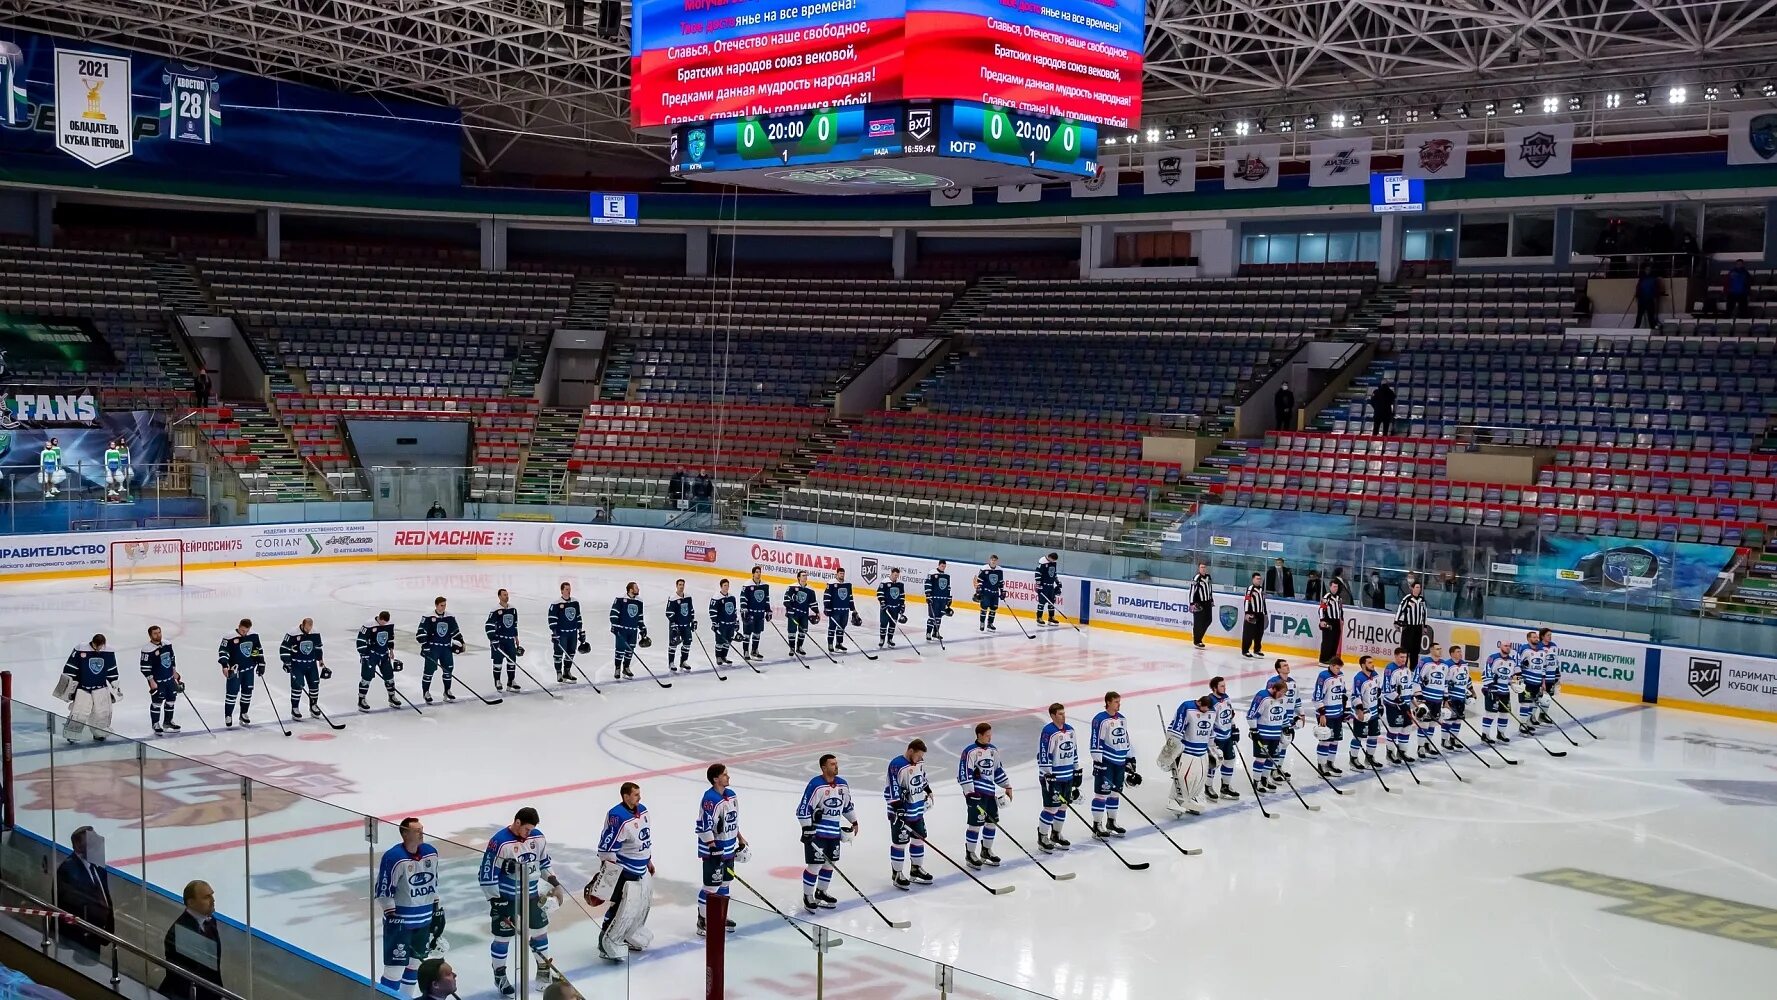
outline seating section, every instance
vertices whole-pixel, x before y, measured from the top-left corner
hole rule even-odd
[[[276,397],[280,419],[304,464],[320,473],[338,499],[365,499],[368,487],[353,458],[344,422],[348,419],[378,419],[466,421],[471,422],[471,499],[512,499],[526,448],[535,427],[540,405],[533,400],[475,397],[394,398],[381,396],[296,394]]]
[[[327,498],[320,481],[311,477],[309,464],[293,449],[284,429],[270,412],[262,407],[232,406],[213,406],[197,412],[194,418],[199,435],[220,460],[228,475],[234,477],[246,499],[255,502],[282,502]]]
[[[821,429],[828,412],[819,408],[764,404],[737,404],[718,408],[698,403],[613,402],[592,404],[586,410],[566,463],[573,475],[569,496],[583,498],[633,498],[658,503],[667,498],[669,478],[677,471],[709,473],[716,481],[719,489],[732,493],[760,480],[764,472],[777,467],[808,446],[810,437]]]
[[[1403,336],[1438,335],[1465,331],[1493,336],[1520,336],[1530,334],[1559,334],[1578,322],[1580,291],[1586,277],[1569,271],[1544,273],[1470,273],[1430,275],[1397,306],[1397,314],[1384,318],[1384,328]]]
[[[638,277],[625,281],[613,306],[611,322],[629,362],[628,398],[645,402],[702,403],[721,397],[751,404],[804,405],[819,400],[844,375],[862,365],[898,337],[922,332],[963,288],[964,282],[931,280],[738,278],[713,284],[708,278]]]
[[[116,365],[80,372],[79,379],[104,390],[112,405],[151,405],[181,393],[188,396],[193,377],[168,332],[169,319],[151,269],[138,254],[116,252],[0,246],[0,310],[17,316],[71,317],[89,319],[116,357]],[[18,382],[39,379],[67,380],[69,373],[66,361],[28,359],[16,354],[6,360],[7,378]]]
[[[304,373],[311,393],[440,398],[505,394],[514,363],[526,342],[547,336],[567,310],[574,286],[571,275],[539,273],[492,273],[432,268],[200,258],[199,265],[219,305],[264,333],[288,365]]]

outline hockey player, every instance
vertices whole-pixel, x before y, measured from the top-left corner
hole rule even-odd
[[[66,473],[61,464],[61,451],[58,438],[52,436],[40,452],[40,463],[39,482],[42,494],[47,499],[59,495],[59,485],[66,480]]]
[[[590,900],[604,899],[611,902],[601,926],[599,949],[600,956],[611,961],[624,961],[631,950],[642,951],[652,943],[652,933],[645,925],[651,907],[655,867],[653,862],[650,823],[646,806],[642,804],[640,786],[634,782],[624,782],[620,787],[620,802],[608,811],[598,847],[600,870],[585,891]]]
[[[974,598],[979,606],[979,618],[978,631],[996,631],[995,622],[998,608],[1004,592],[1005,577],[997,555],[990,555],[988,561],[976,574],[974,580]]]
[[[1383,677],[1382,699],[1385,724],[1389,740],[1388,761],[1398,764],[1411,759],[1409,748],[1414,721],[1414,710],[1418,687],[1415,671],[1408,662],[1408,655],[1405,647],[1397,647],[1394,657]]]
[[[926,638],[930,640],[940,639],[942,620],[952,615],[951,583],[946,560],[939,560],[933,572],[928,575],[924,583],[924,594],[926,601],[928,616],[926,627]]]
[[[697,849],[702,868],[702,886],[699,891],[696,924],[698,937],[707,934],[707,903],[711,892],[726,898],[730,893],[729,884],[734,878],[734,865],[748,860],[750,854],[746,838],[739,832],[737,795],[730,786],[731,778],[724,764],[716,763],[709,766],[706,776],[710,786],[703,794],[695,830],[698,841]],[[734,921],[728,920],[725,928],[731,932],[737,927]]]
[[[992,851],[999,819],[998,794],[1003,790],[1009,802],[1014,796],[1009,777],[999,762],[996,746],[991,742],[992,728],[991,723],[983,722],[975,726],[975,741],[963,751],[959,758],[957,777],[963,791],[967,813],[967,825],[965,858],[970,867],[979,868],[984,864],[998,867],[1003,860]]]
[[[465,641],[455,618],[446,611],[446,598],[440,596],[435,598],[433,614],[421,618],[416,629],[416,640],[420,647],[424,660],[424,668],[421,685],[423,698],[428,704],[434,701],[430,691],[434,673],[441,668],[443,675],[442,693],[446,701],[455,701],[452,691],[454,664],[454,656],[466,649]]]
[[[106,502],[121,502],[127,499],[127,461],[119,438],[108,442],[103,461],[105,473],[106,491],[105,498]]]
[[[694,601],[685,592],[686,581],[682,578],[675,580],[674,595],[666,601],[665,610],[669,640],[667,664],[670,672],[689,671],[688,659],[696,624]]]
[[[93,741],[102,742],[108,738],[114,703],[121,698],[115,654],[108,650],[105,635],[95,633],[86,645],[75,647],[65,662],[58,688],[70,704],[64,735],[68,744],[76,743],[83,732],[90,730]]]
[[[799,655],[803,652],[803,644],[809,633],[810,623],[819,624],[820,616],[817,597],[813,589],[807,585],[808,577],[807,571],[797,571],[795,585],[786,589],[784,596],[784,606],[788,631],[787,640],[793,652]]]
[[[1050,721],[1044,728],[1039,738],[1037,762],[1043,809],[1040,814],[1037,838],[1039,847],[1047,852],[1070,849],[1072,843],[1062,835],[1069,804],[1078,800],[1083,783],[1083,771],[1080,766],[1075,731],[1067,721],[1065,705],[1059,702],[1050,704],[1048,711]]]
[[[1460,645],[1453,643],[1449,647],[1446,662],[1448,668],[1444,718],[1443,716],[1441,745],[1445,750],[1461,750],[1460,737],[1462,722],[1466,715],[1466,705],[1471,695],[1472,679],[1463,649]]]
[[[822,595],[822,609],[827,618],[827,652],[848,652],[845,642],[847,625],[854,627],[861,626],[862,620],[855,609],[852,585],[845,580],[845,571],[838,568],[835,572],[835,581],[826,585]]]
[[[1422,708],[1416,708],[1418,751],[1420,757],[1437,756],[1441,753],[1433,743],[1433,735],[1439,725],[1448,686],[1449,662],[1444,658],[1440,644],[1433,642],[1428,654],[1421,657],[1417,672],[1418,693]]]
[[[905,605],[905,585],[900,581],[900,568],[891,568],[888,579],[876,590],[876,597],[879,607],[879,648],[894,647],[898,625],[906,622]]]
[[[1136,768],[1132,743],[1126,718],[1120,712],[1121,698],[1119,693],[1112,691],[1105,694],[1104,708],[1093,720],[1089,748],[1094,764],[1095,795],[1092,802],[1093,834],[1100,839],[1125,836],[1127,831],[1116,823],[1116,818],[1125,782],[1137,787],[1142,781]]]
[[[331,676],[324,663],[322,635],[314,631],[312,618],[305,618],[300,622],[297,630],[285,635],[280,644],[280,659],[283,670],[289,675],[291,715],[297,721],[304,717],[300,709],[301,696],[306,690],[311,714],[319,719],[318,691],[320,679]]]
[[[1544,656],[1544,694],[1548,697],[1540,704],[1538,717],[1542,723],[1553,724],[1554,721],[1547,710],[1558,693],[1558,688],[1561,681],[1559,650],[1550,628],[1544,627],[1538,630],[1538,641]]]
[[[741,588],[740,599],[742,622],[742,634],[741,651],[743,658],[759,658],[761,654],[759,645],[766,626],[766,621],[771,618],[770,587],[762,581],[762,568],[756,565],[752,568],[750,582]]]
[[[1336,765],[1336,754],[1344,733],[1349,700],[1349,685],[1343,674],[1343,663],[1335,653],[1317,677],[1312,696],[1317,725],[1315,735],[1317,743],[1316,768],[1323,775],[1344,773]]]
[[[176,668],[175,652],[172,644],[162,642],[162,628],[156,624],[147,630],[148,642],[141,649],[140,668],[149,690],[151,722],[155,735],[162,735],[166,732],[179,732],[182,728],[173,722],[174,710],[183,681]]]
[[[1329,583],[1319,603],[1319,614],[1321,634],[1318,662],[1324,665],[1338,659],[1344,625],[1345,596],[1339,581],[1335,579]]]
[[[1509,640],[1499,640],[1496,652],[1490,654],[1483,667],[1482,679],[1483,715],[1481,730],[1483,743],[1511,743],[1507,733],[1510,723],[1512,686],[1518,674],[1518,665],[1515,651]]]
[[[218,647],[218,662],[226,678],[225,727],[232,728],[234,724],[234,714],[238,703],[241,726],[251,725],[249,713],[257,678],[264,675],[265,665],[263,644],[253,631],[251,619],[242,618],[233,633],[223,638]]]
[[[1519,701],[1520,731],[1528,736],[1538,724],[1552,722],[1548,709],[1549,685],[1559,680],[1559,664],[1551,633],[1546,630],[1531,630],[1526,633],[1526,641],[1517,648],[1516,652],[1524,689]],[[1552,638],[1547,644],[1542,640],[1545,633]]]
[[[382,911],[383,970],[377,986],[400,997],[417,988],[419,966],[429,957],[434,939],[434,925],[443,923],[443,912],[438,890],[441,859],[435,847],[424,841],[424,830],[420,820],[411,816],[399,822],[400,840],[381,855],[375,887],[375,899]]]
[[[1292,666],[1285,660],[1280,658],[1274,661],[1274,676],[1283,680],[1285,687],[1284,739],[1293,745],[1296,731],[1301,715],[1302,701],[1296,681],[1292,676]],[[1291,775],[1288,769],[1287,746],[1284,752],[1274,763],[1273,768],[1280,777],[1288,779]]]
[[[1277,779],[1287,782],[1289,777],[1276,767],[1276,762],[1282,756],[1285,722],[1289,712],[1289,699],[1286,682],[1282,677],[1275,676],[1268,681],[1266,688],[1255,694],[1247,712],[1248,721],[1253,726],[1252,735],[1254,781],[1259,789],[1271,791],[1278,787],[1271,774],[1277,771]]]
[[[1035,572],[1035,586],[1037,597],[1036,624],[1058,626],[1057,609],[1062,593],[1062,586],[1059,575],[1058,560],[1058,552],[1049,552],[1037,565]]]
[[[395,645],[395,631],[389,611],[382,611],[358,629],[356,643],[361,665],[360,682],[358,688],[358,709],[362,712],[371,711],[366,697],[373,678],[380,674],[385,687],[390,707],[397,708],[402,704],[394,683],[394,673],[401,669],[401,662],[394,657]]]
[[[821,908],[835,908],[838,901],[826,891],[833,874],[833,864],[839,859],[841,843],[856,836],[859,827],[849,786],[839,774],[839,762],[834,754],[823,754],[819,759],[819,774],[810,779],[798,803],[797,811],[806,864],[802,877],[804,909],[812,913]]]
[[[573,673],[575,653],[590,653],[590,646],[584,635],[584,622],[579,602],[571,597],[571,584],[562,581],[559,588],[559,600],[549,606],[547,619],[552,639],[552,649],[556,680],[560,682],[573,682],[578,679]]]
[[[932,793],[923,765],[928,748],[922,739],[913,739],[904,752],[889,763],[884,791],[891,840],[890,853],[892,882],[898,890],[908,891],[914,883],[931,884],[934,878],[923,869],[927,836],[926,811]],[[911,856],[911,870],[906,867]]]
[[[647,648],[651,645],[645,623],[643,603],[639,599],[639,585],[630,581],[625,587],[623,596],[614,599],[609,614],[609,625],[614,638],[614,679],[633,678],[631,663],[636,647]]]
[[[730,594],[730,581],[724,578],[719,581],[719,594],[709,601],[708,616],[712,628],[715,646],[715,660],[718,665],[730,665],[728,654],[739,625],[737,599]]]
[[[1204,794],[1209,762],[1209,748],[1215,725],[1215,701],[1212,695],[1206,694],[1195,699],[1181,702],[1167,730],[1168,737],[1158,762],[1160,767],[1173,775],[1173,782],[1167,808],[1176,814],[1200,815],[1205,803]]]
[[[1236,724],[1236,705],[1228,694],[1225,677],[1213,676],[1209,685],[1212,697],[1214,716],[1212,739],[1211,762],[1219,768],[1220,786],[1219,793],[1206,782],[1206,795],[1213,802],[1218,796],[1232,800],[1241,797],[1231,784],[1237,752],[1237,744],[1240,734]]]
[[[496,691],[506,690],[517,691],[521,688],[516,682],[517,660],[525,653],[519,642],[519,619],[517,610],[510,605],[508,591],[501,587],[497,592],[498,605],[488,614],[484,629],[489,644],[493,675],[493,686]],[[503,663],[505,668],[503,677],[501,669]]]
[[[549,913],[544,894],[539,892],[539,879],[547,882],[559,906],[566,894],[554,872],[546,838],[538,826],[540,818],[536,809],[526,806],[516,811],[512,823],[496,832],[488,842],[478,871],[478,880],[489,903],[492,940],[490,950],[495,985],[502,996],[511,997],[517,995],[508,975],[509,952],[516,933],[516,910],[522,877],[527,887],[530,904],[528,916],[529,946],[538,957],[547,957]],[[536,974],[541,983],[550,979],[547,969],[539,968]]]
[[[1361,770],[1366,766],[1358,757],[1360,749],[1364,750],[1368,766],[1374,768],[1381,766],[1376,757],[1381,729],[1381,703],[1382,681],[1376,669],[1373,657],[1365,655],[1359,657],[1359,670],[1352,676],[1350,698],[1353,714],[1351,736],[1348,746],[1348,761],[1353,770]]]

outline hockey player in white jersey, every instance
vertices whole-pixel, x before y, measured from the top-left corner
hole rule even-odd
[[[1343,662],[1336,657],[1328,662],[1317,678],[1313,691],[1313,705],[1316,715],[1316,768],[1323,775],[1344,773],[1336,765],[1336,754],[1344,733],[1349,703],[1349,685],[1343,674]]]
[[[1359,656],[1359,669],[1353,676],[1351,683],[1351,700],[1353,715],[1351,736],[1348,746],[1348,761],[1353,770],[1363,770],[1367,763],[1360,761],[1358,755],[1361,749],[1365,753],[1368,767],[1379,768],[1380,764],[1376,756],[1381,734],[1381,712],[1382,676],[1377,672],[1373,656]]]
[[[512,997],[517,993],[508,976],[509,955],[516,932],[516,908],[520,894],[520,879],[524,880],[530,902],[528,917],[529,947],[540,957],[547,957],[549,913],[539,882],[546,881],[550,888],[548,894],[559,903],[566,897],[559,880],[554,874],[546,837],[538,827],[540,819],[536,809],[526,806],[516,811],[513,821],[490,837],[477,877],[489,902],[492,941],[490,951],[496,987],[503,996]],[[549,973],[539,969],[538,980],[547,981]]]
[[[891,880],[897,889],[907,891],[915,884],[932,884],[933,878],[923,867],[927,837],[926,810],[933,795],[923,764],[928,748],[923,740],[915,739],[889,764],[884,790],[890,833]],[[911,870],[906,868],[911,857]]]
[[[1482,681],[1483,713],[1481,728],[1483,742],[1508,744],[1512,741],[1507,734],[1511,721],[1511,699],[1518,672],[1517,656],[1513,644],[1507,640],[1497,642],[1497,651],[1489,656],[1483,667]]]
[[[1200,815],[1205,805],[1205,787],[1209,766],[1209,748],[1214,735],[1215,717],[1215,699],[1207,694],[1180,703],[1167,729],[1167,739],[1157,763],[1174,777],[1167,808],[1176,814]]]
[[[652,943],[653,934],[646,924],[651,907],[654,873],[650,824],[646,806],[641,801],[641,788],[634,782],[624,782],[620,787],[620,802],[608,811],[598,847],[600,870],[584,891],[588,902],[597,905],[607,899],[610,903],[600,930],[599,954],[608,961],[625,961],[630,951],[642,951]]]
[[[1062,835],[1069,805],[1079,799],[1083,783],[1083,771],[1080,765],[1078,744],[1074,729],[1066,720],[1066,708],[1061,702],[1051,703],[1048,709],[1050,721],[1040,733],[1037,761],[1042,803],[1037,836],[1039,847],[1047,852],[1070,849],[1072,843]]]
[[[418,986],[418,970],[436,945],[444,920],[442,906],[438,892],[441,859],[435,847],[425,842],[422,821],[410,816],[399,823],[400,841],[385,851],[380,860],[374,895],[383,915],[382,934],[383,973],[377,985],[389,993],[405,997]]]
[[[707,909],[710,896],[729,897],[729,884],[735,876],[734,865],[748,861],[750,853],[746,839],[739,829],[738,796],[730,786],[731,778],[725,765],[715,762],[706,769],[709,785],[702,797],[695,829],[698,856],[702,867],[702,884],[698,894],[696,930],[699,937],[707,934]],[[736,928],[735,921],[727,920],[726,929],[731,932]]]

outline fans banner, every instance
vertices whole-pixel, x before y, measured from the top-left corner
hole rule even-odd
[[[1571,173],[1574,129],[1570,124],[1559,125],[1533,126],[1507,129],[1505,133],[1504,149],[1505,177],[1512,178],[1564,175]]]

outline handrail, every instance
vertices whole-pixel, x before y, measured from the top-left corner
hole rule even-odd
[[[59,945],[59,933],[52,935],[49,928],[52,918],[59,924],[75,924],[113,946],[110,986],[116,987],[122,978],[117,963],[117,949],[121,949],[165,971],[175,970],[183,977],[192,981],[192,996],[200,989],[210,991],[223,1000],[247,1000],[243,996],[234,992],[190,969],[174,965],[136,945],[40,898],[8,881],[6,888],[41,911],[52,912],[57,916],[44,915],[44,938],[40,948],[48,955],[52,946]]]

